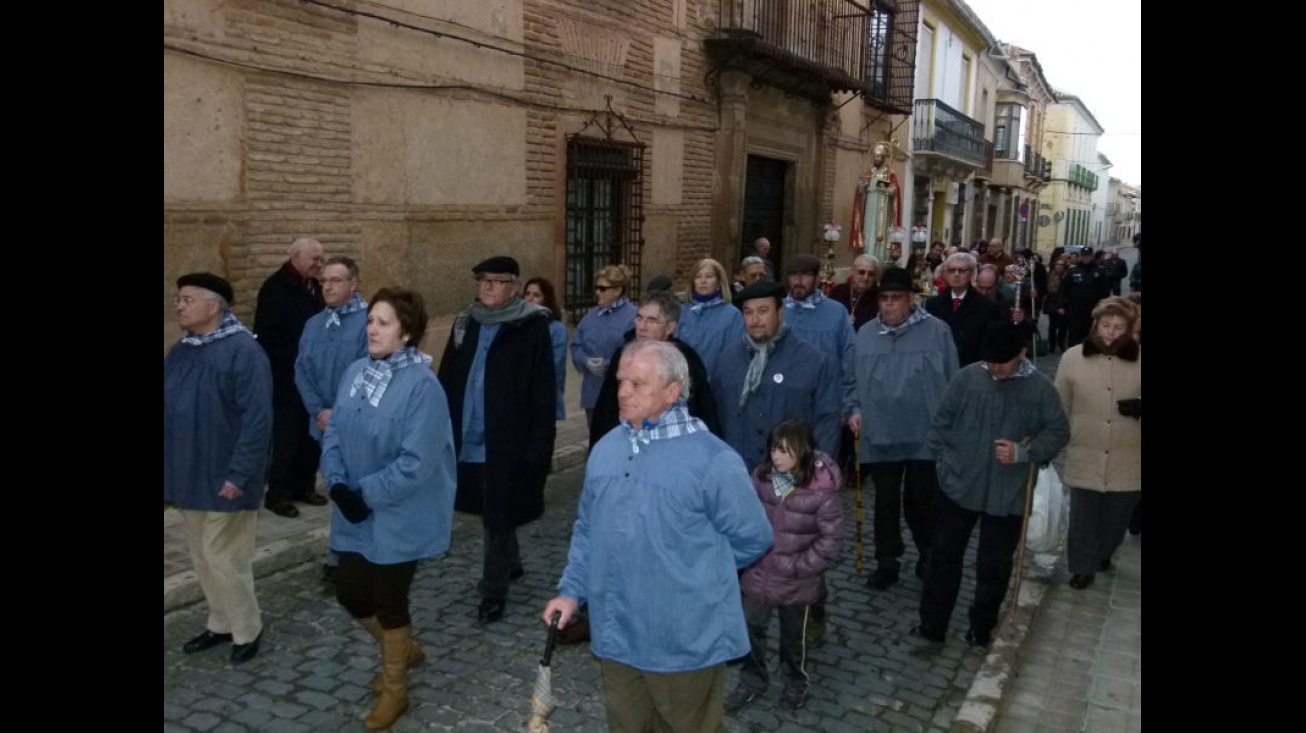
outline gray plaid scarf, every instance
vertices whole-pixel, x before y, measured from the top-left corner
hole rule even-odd
[[[418,351],[416,347],[409,346],[399,349],[383,359],[371,359],[365,368],[359,372],[351,384],[350,397],[357,395],[360,390],[364,392],[367,400],[373,407],[378,406],[393,376],[394,372],[412,365],[429,365],[434,359],[429,355]]]
[[[201,346],[241,332],[250,332],[229,309],[224,314],[217,329],[201,336],[186,330],[181,342],[191,345]]]
[[[551,311],[547,308],[529,302],[515,295],[509,302],[498,308],[492,309],[475,299],[470,305],[456,316],[453,326],[454,346],[459,349],[465,337],[468,318],[474,319],[479,324],[488,325],[511,322],[527,317],[537,312],[541,313],[551,318]]]
[[[326,311],[327,315],[325,328],[329,329],[333,326],[338,327],[342,326],[341,316],[350,314],[367,308],[368,304],[355,292],[348,301],[340,306],[333,307],[327,306]]]

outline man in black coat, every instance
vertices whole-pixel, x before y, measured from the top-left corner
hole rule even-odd
[[[948,287],[937,295],[927,300],[925,306],[928,313],[942,320],[950,326],[957,350],[960,368],[979,361],[982,341],[989,323],[1003,319],[1003,309],[1000,303],[979,293],[971,284],[978,267],[977,259],[969,253],[959,252],[949,256],[944,264],[944,279]]]
[[[544,511],[543,491],[552,463],[556,426],[557,391],[548,310],[519,298],[520,268],[512,257],[495,256],[472,267],[478,290],[477,300],[456,316],[437,374],[448,398],[458,464],[458,484],[454,509],[483,517],[484,554],[477,622],[483,625],[502,619],[510,581],[524,574],[516,528],[540,517]]]
[[[685,358],[689,368],[689,378],[687,406],[690,415],[701,420],[713,434],[720,436],[716,406],[703,363],[694,349],[674,336],[681,312],[681,301],[673,294],[664,290],[647,293],[640,301],[634,329],[626,333],[627,344],[633,340],[658,340],[673,343]],[[604,379],[592,414],[590,428],[590,444],[591,448],[608,432],[619,424],[617,369],[609,369]],[[610,362],[619,365],[624,346],[614,353]]]
[[[263,504],[271,511],[287,518],[297,518],[300,513],[293,500],[317,506],[327,505],[327,499],[315,489],[321,448],[310,432],[310,419],[294,380],[294,368],[300,339],[305,323],[325,307],[319,279],[325,260],[323,244],[311,238],[301,238],[294,241],[288,251],[289,259],[261,285],[252,328],[268,358],[272,372],[273,420],[272,448],[267,473],[267,489]]]

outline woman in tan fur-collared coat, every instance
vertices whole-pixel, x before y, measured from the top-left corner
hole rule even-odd
[[[1072,490],[1067,552],[1072,588],[1084,589],[1093,581],[1095,572],[1111,569],[1111,557],[1122,541],[1135,505],[1141,499],[1141,347],[1132,335],[1139,308],[1123,297],[1109,297],[1099,302],[1092,312],[1094,320],[1091,335],[1081,344],[1068,350],[1058,366],[1055,383],[1070,422],[1071,436],[1066,448],[1063,482]]]

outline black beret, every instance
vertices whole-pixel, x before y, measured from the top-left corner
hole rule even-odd
[[[1009,321],[1004,320],[990,323],[985,332],[980,355],[982,360],[989,363],[1003,363],[1010,362],[1018,356],[1022,348],[1026,348],[1028,344],[1023,331],[1018,325]]]
[[[910,274],[902,267],[890,266],[881,273],[878,283],[878,291],[882,293],[891,292],[913,292]]]
[[[762,298],[774,298],[782,301],[787,292],[786,286],[776,281],[762,280],[749,285],[733,296],[733,303],[741,306],[747,300]]]
[[[209,290],[224,298],[228,305],[234,304],[234,292],[228,281],[220,276],[207,272],[196,272],[183,275],[176,280],[177,289],[187,286],[193,286]]]
[[[809,254],[799,254],[792,258],[785,269],[786,274],[798,274],[802,273],[815,274],[819,273],[821,266],[821,262],[816,256]]]
[[[520,276],[520,269],[518,263],[514,258],[506,256],[495,256],[484,260],[473,267],[471,271],[475,274],[486,272],[494,274],[510,274],[514,276]]]

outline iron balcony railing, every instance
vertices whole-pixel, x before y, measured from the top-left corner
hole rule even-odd
[[[744,69],[758,80],[816,99],[827,98],[832,92],[849,91],[860,93],[873,106],[900,114],[910,114],[914,80],[919,0],[718,0],[719,25],[715,36],[706,40],[707,48],[716,54],[719,66]]]
[[[986,142],[983,137],[984,127],[980,122],[961,113],[936,99],[919,99],[914,102],[913,123],[914,150],[937,153],[977,167],[991,166],[991,144],[987,145],[989,158],[986,163]]]
[[[1098,176],[1079,164],[1071,164],[1069,174],[1069,180],[1071,184],[1077,185],[1092,191],[1097,189],[1098,183]]]

